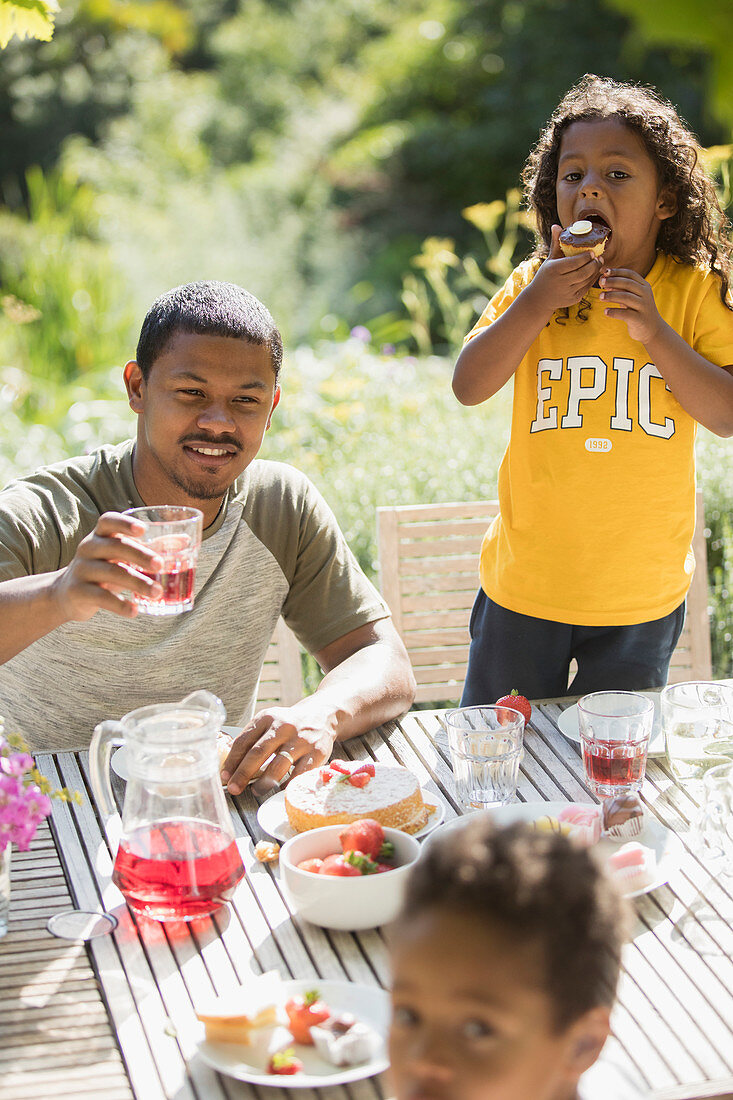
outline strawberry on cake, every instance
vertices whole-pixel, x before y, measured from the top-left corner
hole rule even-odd
[[[361,763],[335,759],[326,766],[303,773],[291,780],[285,790],[285,806],[290,825],[298,832],[335,824],[346,824],[364,818],[372,818],[384,826],[400,829],[408,833],[418,832],[427,822],[428,816],[418,779],[407,769],[399,765],[375,762]]]

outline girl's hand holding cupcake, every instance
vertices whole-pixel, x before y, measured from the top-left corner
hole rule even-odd
[[[651,285],[639,274],[631,269],[621,268],[615,269],[603,268],[599,282],[601,289],[601,298],[606,316],[625,321],[631,338],[647,346],[659,335],[665,323],[658,311]]]
[[[602,267],[602,261],[589,252],[573,256],[565,256],[559,243],[559,236],[562,231],[561,225],[552,225],[552,246],[548,257],[541,265],[525,293],[529,292],[543,312],[551,313],[558,309],[571,306],[580,302],[597,280]]]

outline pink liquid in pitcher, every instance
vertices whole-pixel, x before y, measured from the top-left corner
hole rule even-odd
[[[207,823],[169,821],[136,830],[120,842],[112,877],[133,910],[153,919],[165,921],[188,920],[209,914],[231,899],[236,885],[244,875],[244,869],[236,843],[215,826]]]

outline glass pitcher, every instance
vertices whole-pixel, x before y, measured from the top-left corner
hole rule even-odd
[[[111,840],[120,839],[112,877],[132,910],[158,921],[189,920],[212,913],[229,900],[244,872],[220,778],[216,738],[226,713],[222,702],[208,691],[196,691],[178,703],[149,705],[132,711],[119,721],[104,721],[96,727],[90,748],[91,784]],[[111,746],[124,743],[128,751],[128,777],[121,822],[115,810],[109,772]]]

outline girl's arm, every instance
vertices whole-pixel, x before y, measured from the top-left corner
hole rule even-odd
[[[538,335],[557,309],[578,303],[596,280],[602,263],[590,254],[565,258],[558,242],[561,226],[552,226],[553,241],[549,257],[543,262],[532,280],[503,314],[470,340],[459,354],[454,371],[453,391],[463,405],[476,405],[493,396],[510,378]]]
[[[606,315],[624,321],[632,338],[642,343],[678,402],[698,422],[720,437],[733,436],[733,366],[716,366],[692,349],[686,341],[665,322],[657,310],[651,286],[640,275],[628,269],[604,269],[600,281],[602,289],[601,300],[613,304],[613,308],[605,308]]]

